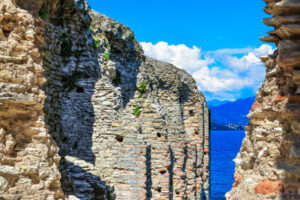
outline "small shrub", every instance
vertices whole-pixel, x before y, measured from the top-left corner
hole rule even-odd
[[[140,107],[139,106],[135,106],[134,109],[134,114],[135,116],[139,116],[141,113]]]
[[[71,55],[72,42],[68,39],[66,34],[63,34],[62,38],[61,51],[61,56],[63,57],[67,57]]]
[[[132,33],[130,33],[129,38],[132,40],[134,40],[134,34]]]
[[[90,28],[91,32],[94,33],[94,28],[92,24],[91,23]]]
[[[103,56],[104,56],[105,61],[108,61],[110,58],[110,54],[107,52],[105,52]]]
[[[147,85],[146,81],[143,80],[140,84],[138,88],[137,86],[137,89],[140,93],[144,93],[146,89]]]
[[[94,49],[98,50],[100,47],[100,41],[96,39],[96,40],[93,41],[93,45]]]
[[[111,27],[114,28],[115,28],[115,24],[114,23],[110,23]]]
[[[49,15],[49,14],[45,8],[41,8],[39,12],[39,16],[43,19],[45,20],[48,19]]]

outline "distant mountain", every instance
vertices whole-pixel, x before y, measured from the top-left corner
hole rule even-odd
[[[210,107],[214,107],[222,105],[233,101],[226,100],[224,101],[217,100],[215,99],[216,100],[207,101],[207,105]]]
[[[247,115],[251,109],[252,104],[255,102],[255,97],[249,97],[251,98],[242,99],[232,102],[227,103],[217,106],[210,106],[211,116],[211,124],[212,130],[243,130],[243,127],[247,125],[248,121]]]

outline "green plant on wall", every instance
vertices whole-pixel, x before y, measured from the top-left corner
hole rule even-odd
[[[91,32],[94,33],[94,28],[92,24],[91,23],[90,28]]]
[[[49,18],[49,14],[45,8],[41,8],[39,12],[39,16],[43,19],[45,20]]]
[[[138,98],[142,98],[142,94],[146,91],[147,85],[147,83],[144,79],[137,88],[138,92],[139,90],[139,94]]]
[[[147,85],[147,83],[144,79],[137,88],[137,89],[140,93],[144,93],[146,89]]]
[[[107,52],[106,51],[103,55],[106,62],[107,61],[110,59],[110,54]]]
[[[100,41],[97,39],[93,41],[93,45],[94,49],[98,50],[100,47]]]
[[[86,31],[90,30],[91,24],[92,23],[89,23],[85,25],[85,27]]]
[[[139,106],[135,106],[134,109],[134,114],[135,116],[139,116],[141,113],[140,107]]]
[[[68,39],[66,34],[63,34],[61,40],[62,38],[61,49],[61,56],[63,57],[67,57],[71,55],[72,43],[69,39]]]
[[[132,40],[134,40],[134,34],[132,33],[130,33],[129,38]]]

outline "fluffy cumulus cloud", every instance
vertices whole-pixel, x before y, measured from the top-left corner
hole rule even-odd
[[[156,44],[141,42],[141,43],[146,55],[164,61],[169,62],[178,67],[184,69],[194,77],[197,83],[199,90],[205,93],[208,99],[232,100],[255,94],[255,92],[263,81],[265,74],[265,68],[260,60],[260,56],[265,56],[273,53],[272,46],[264,44],[257,48],[229,49],[224,49],[213,51],[203,51],[197,47],[190,48],[185,45],[170,45],[165,42],[160,42]]]
[[[195,46],[192,48],[190,48],[182,44],[180,45],[168,45],[168,43],[164,42],[160,42],[155,45],[151,44],[153,43],[148,43],[142,42],[141,44],[145,52],[145,54],[156,59],[172,63],[178,67],[188,70],[198,69],[200,67],[206,66],[213,63],[214,61],[215,60],[209,58],[203,59],[200,58],[204,55],[201,54],[201,50]]]

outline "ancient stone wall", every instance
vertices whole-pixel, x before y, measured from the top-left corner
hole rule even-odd
[[[142,49],[129,28],[105,16],[90,10],[88,4],[83,0],[47,1],[33,1],[28,0],[12,2],[6,1],[15,11],[9,17],[3,9],[1,49],[0,65],[1,97],[1,127],[0,144],[6,145],[9,152],[1,152],[0,163],[6,165],[0,169],[0,197],[8,199],[17,193],[23,199],[138,199],[209,199],[209,112],[203,95],[198,92],[195,82],[186,72],[171,65],[144,56]],[[27,174],[17,167],[39,165]],[[18,40],[31,47],[20,47],[10,50]],[[35,156],[32,162],[22,160],[31,154]],[[24,16],[30,18],[30,25],[22,23]],[[27,31],[25,27],[32,27],[33,31]],[[10,171],[16,173],[9,176]],[[19,14],[21,18],[15,19]],[[20,87],[25,89],[16,90]]]
[[[43,58],[40,50],[43,42],[43,38],[39,29],[41,21],[38,16],[39,9],[42,3],[37,0],[35,6],[28,10],[23,9],[24,5],[14,1],[6,0],[0,1],[0,199],[22,199],[26,200],[39,199],[56,199],[64,197],[60,185],[60,173],[58,169],[60,158],[58,154],[58,148],[48,131],[45,121],[45,115],[44,111],[46,95],[43,88],[43,84],[47,81],[43,74]]]
[[[227,199],[243,199],[243,198],[256,200],[261,199],[300,199],[300,114],[300,95],[299,91],[300,79],[299,73],[300,67],[300,2],[297,0],[265,0],[267,5],[264,11],[274,17],[262,20],[266,25],[273,26],[276,30],[268,32],[269,36],[261,38],[262,41],[276,43],[277,49],[273,55],[261,58],[267,69],[266,79],[257,93],[256,100],[249,115],[250,121],[246,130],[246,137],[242,144],[241,150],[236,159],[235,182],[231,191],[226,195]]]

